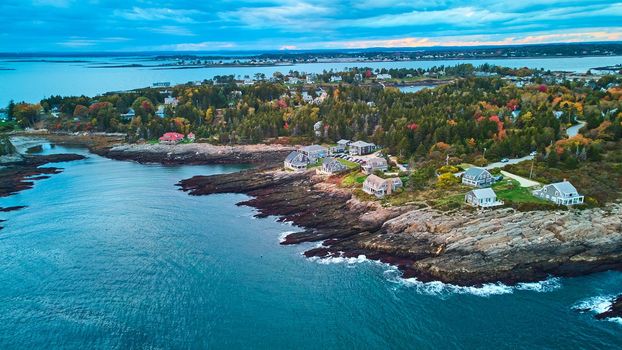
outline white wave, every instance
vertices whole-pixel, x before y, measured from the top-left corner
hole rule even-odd
[[[600,314],[609,311],[613,303],[613,301],[616,297],[616,295],[602,295],[589,298],[581,301],[575,304],[572,308],[579,311],[587,311],[591,312],[595,314]],[[607,321],[613,322],[622,325],[622,317],[614,317],[605,319]]]
[[[581,301],[574,305],[572,309],[582,310],[586,310],[591,311],[598,314],[608,311],[612,304],[612,300],[616,297],[613,295],[606,295],[604,296],[598,296],[589,298]]]
[[[327,257],[310,257],[309,260],[322,264],[328,265],[329,264],[347,264],[349,265],[363,263],[369,260],[364,255],[360,255],[357,257],[345,257],[341,256]]]
[[[397,267],[379,261],[367,259],[365,255],[360,255],[357,257],[343,257],[343,252],[339,252],[339,256],[323,257],[312,257],[308,259],[321,264],[345,264],[352,265],[366,262],[370,262],[382,265],[387,267],[384,273],[386,279],[391,282],[408,287],[415,288],[417,293],[426,295],[447,296],[453,294],[468,294],[485,297],[495,295],[512,294],[515,290],[539,292],[540,293],[551,292],[558,289],[562,286],[560,278],[553,277],[539,282],[524,283],[520,283],[514,286],[509,286],[502,283],[490,283],[475,287],[473,286],[459,286],[441,282],[440,281],[424,282],[420,281],[416,278],[402,278],[401,273]],[[323,246],[320,243],[318,247]]]
[[[287,236],[294,233],[298,232],[300,231],[283,231],[279,236],[279,242],[282,243],[284,242]]]
[[[427,295],[446,296],[450,294],[469,294],[484,297],[495,295],[510,294],[513,292],[513,288],[501,283],[489,283],[478,287],[468,286],[458,286],[437,281],[427,282],[422,282],[414,278],[408,278],[406,279],[400,278],[403,285],[410,287],[414,287],[418,293]]]
[[[562,286],[560,278],[556,277],[551,277],[546,280],[537,282],[525,283],[520,283],[513,287],[517,290],[531,291],[538,292],[551,292],[558,289]]]
[[[454,294],[469,294],[482,297],[487,297],[497,295],[512,294],[515,290],[541,292],[549,292],[561,287],[561,283],[559,278],[550,278],[541,282],[527,283],[522,283],[515,286],[509,286],[502,283],[489,283],[478,286],[459,286],[438,281],[426,282],[419,281],[417,278],[400,278],[398,269],[393,269],[385,272],[390,281],[411,288],[415,288],[417,292],[421,294],[445,297]]]

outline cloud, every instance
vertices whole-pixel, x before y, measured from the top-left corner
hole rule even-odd
[[[86,38],[82,37],[72,37],[67,40],[57,43],[58,45],[69,48],[80,48],[91,47],[107,43],[118,43],[128,41],[132,39],[121,37],[110,37],[95,39]]]
[[[274,28],[272,27],[287,28],[293,30],[302,30],[317,26],[313,23],[324,22],[317,16],[321,16],[333,13],[331,8],[299,1],[293,1],[286,4],[275,6],[251,7],[243,7],[233,11],[227,11],[219,13],[219,18],[224,21],[236,23],[249,28]]]
[[[211,41],[204,41],[206,42],[190,43],[182,43],[167,45],[162,45],[150,48],[151,50],[158,51],[207,51],[233,48],[237,46],[236,43],[231,42]]]
[[[161,34],[177,36],[195,36],[197,35],[187,28],[179,26],[167,25],[163,26],[143,27],[141,29],[152,32]]]
[[[359,40],[345,41],[323,42],[314,43],[315,48],[368,48],[372,47],[395,48],[406,47],[411,48],[415,47],[454,46],[491,46],[554,43],[588,42],[607,41],[618,41],[622,40],[622,27],[618,28],[610,28],[602,30],[583,32],[522,35],[501,36],[497,35],[475,35],[461,36],[431,37],[408,37],[392,39]]]
[[[161,8],[142,8],[134,6],[129,10],[114,10],[114,16],[128,20],[135,21],[171,21],[181,23],[194,23],[195,21],[193,17],[201,14],[201,12],[196,10]]]
[[[473,7],[459,7],[444,10],[424,11],[414,11],[396,14],[390,14],[373,17],[344,21],[338,25],[341,27],[368,27],[372,28],[385,27],[397,27],[448,24],[463,27],[473,26],[485,23],[497,22],[510,19],[515,18],[515,14],[504,13],[500,12],[492,12],[486,9],[482,9]]]

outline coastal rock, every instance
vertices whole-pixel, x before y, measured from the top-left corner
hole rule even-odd
[[[0,168],[0,197],[5,197],[20,191],[33,187],[33,180],[45,178],[49,175],[61,172],[61,168],[49,167],[40,167],[48,163],[67,162],[86,158],[82,155],[70,154],[53,154],[42,156],[25,156],[19,161],[4,163],[2,168]]]
[[[328,184],[311,172],[293,173],[281,171],[250,170],[239,173],[196,177],[179,182],[181,188],[193,195],[206,195],[214,193],[243,193],[254,197],[239,204],[257,207],[260,216],[274,215],[302,227],[304,231],[291,234],[284,239],[283,244],[294,244],[302,242],[323,241],[323,246],[305,252],[306,256],[327,257],[331,256],[354,257],[364,255],[368,258],[396,265],[403,273],[404,277],[415,277],[422,281],[439,281],[460,285],[475,285],[499,281],[510,284],[542,280],[551,275],[574,276],[613,269],[622,269],[622,204],[611,204],[604,209],[523,212],[510,209],[460,212],[449,214],[426,208],[403,207],[385,208],[374,202],[362,202],[353,197],[350,191]]]
[[[622,295],[620,295],[613,301],[611,307],[606,311],[595,316],[598,319],[618,318],[622,318]]]
[[[230,146],[219,146],[202,143],[194,143],[192,144],[164,145],[160,144],[153,145],[149,144],[122,144],[106,149],[99,149],[97,153],[112,159],[121,160],[132,160],[141,163],[180,164],[255,164],[267,166],[275,166],[282,163],[283,159],[296,148],[278,145],[252,145]]]

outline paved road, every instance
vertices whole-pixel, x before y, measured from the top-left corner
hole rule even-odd
[[[586,125],[586,122],[582,121],[579,121],[578,124],[575,125],[570,127],[566,130],[566,133],[569,138],[576,136],[581,128]]]
[[[520,176],[504,171],[501,171],[501,174],[505,177],[513,179],[519,182],[520,186],[523,187],[532,187],[540,185],[540,183]]]
[[[535,157],[533,156],[528,155],[520,158],[509,159],[509,161],[505,163],[501,162],[498,162],[492,163],[484,167],[484,168],[489,170],[491,169],[498,168],[502,168],[510,164],[516,164],[525,161],[531,160]]]

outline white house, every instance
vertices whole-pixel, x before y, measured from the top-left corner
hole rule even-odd
[[[386,159],[378,157],[374,157],[366,160],[362,167],[363,172],[367,174],[371,174],[378,170],[384,172],[388,170],[388,164]]]
[[[564,205],[568,206],[573,205],[580,204],[584,203],[584,196],[579,194],[576,188],[568,181],[564,180],[564,181],[556,183],[546,185],[542,188],[533,192],[534,195],[540,198],[550,201],[559,205]]]
[[[473,167],[465,171],[462,177],[462,183],[469,186],[478,187],[486,187],[491,185],[494,181],[493,177],[488,170],[483,168]]]
[[[392,193],[397,189],[403,186],[401,179],[397,177],[394,178],[384,179],[372,174],[367,177],[363,184],[363,191],[369,194],[374,195],[379,198],[381,198]]]
[[[352,155],[363,155],[372,153],[376,148],[376,145],[372,143],[368,143],[363,141],[358,141],[351,143],[349,146],[349,153]]]
[[[475,189],[468,192],[465,196],[465,202],[473,206],[487,208],[492,207],[499,206],[504,204],[504,202],[497,199],[496,193],[490,188],[484,188],[480,189]]]
[[[390,74],[377,74],[376,78],[379,80],[387,80],[392,78]]]
[[[331,147],[330,150],[331,154],[333,154],[344,153],[346,150],[351,141],[349,140],[342,139],[338,141],[336,146]]]
[[[334,75],[330,77],[330,82],[335,83],[343,82],[342,81],[342,77],[337,75]]]
[[[328,155],[328,151],[327,148],[319,145],[311,145],[302,148],[298,151],[308,157],[310,163],[314,163],[315,162],[319,159],[324,158]]]
[[[331,175],[342,172],[346,170],[347,170],[347,166],[338,160],[334,158],[325,158],[322,163],[321,169],[317,171],[322,174]]]
[[[322,134],[323,121],[319,121],[315,123],[313,127],[314,128],[314,132],[317,137],[320,137]]]
[[[292,151],[286,158],[284,162],[284,166],[286,169],[297,170],[303,170],[307,168],[307,166],[310,162],[308,157],[304,154],[297,151]]]
[[[177,106],[179,102],[177,98],[169,96],[170,97],[165,97],[164,102],[165,105],[172,106],[173,108]]]
[[[159,105],[155,113],[155,115],[159,117],[160,118],[164,118],[165,116],[165,109],[163,105]]]
[[[134,118],[136,114],[133,108],[129,108],[128,112],[123,114],[121,114],[121,118],[125,120],[130,120]]]

